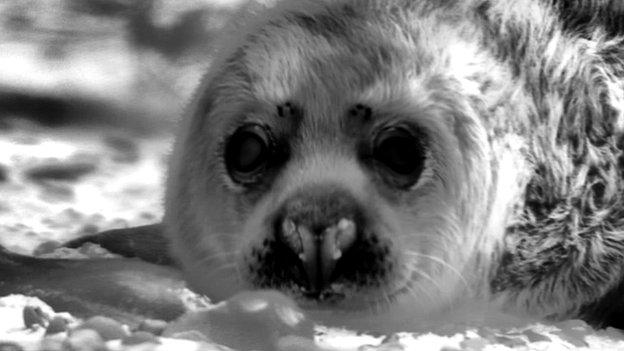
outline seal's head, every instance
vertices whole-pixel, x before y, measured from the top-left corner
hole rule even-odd
[[[172,158],[165,217],[174,250],[193,287],[219,301],[239,290],[251,288],[274,288],[291,295],[307,307],[367,311],[397,303],[425,313],[474,288],[485,273],[489,240],[500,206],[494,206],[498,183],[493,181],[491,143],[484,122],[485,86],[495,91],[497,82],[485,79],[497,69],[479,49],[470,26],[457,21],[457,14],[429,8],[403,8],[383,2],[299,3],[296,10],[281,7],[249,25],[245,35],[232,41],[213,64],[198,91]],[[515,177],[505,184],[507,197],[516,191]]]

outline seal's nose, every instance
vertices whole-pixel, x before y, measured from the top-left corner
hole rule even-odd
[[[336,265],[343,255],[356,241],[361,224],[361,212],[355,200],[345,191],[331,187],[322,189],[314,188],[297,194],[286,201],[281,211],[276,228],[276,238],[282,242],[299,257],[301,265],[307,279],[307,291],[313,295],[318,295],[333,281]]]
[[[308,289],[311,294],[318,294],[331,282],[336,263],[342,256],[342,252],[348,249],[354,243],[356,236],[356,227],[353,221],[348,219],[344,218],[334,225],[324,228],[317,232],[313,232],[305,225],[298,224],[291,219],[287,218],[282,223],[281,239],[291,249],[297,254],[300,259],[308,280]]]

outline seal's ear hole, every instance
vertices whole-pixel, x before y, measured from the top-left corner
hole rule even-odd
[[[234,181],[241,183],[251,183],[256,181],[259,175],[265,170],[271,159],[273,153],[274,145],[273,139],[268,128],[255,124],[251,124],[240,127],[226,140],[225,157],[225,161],[228,172]]]

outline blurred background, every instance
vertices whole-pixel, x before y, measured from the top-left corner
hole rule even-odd
[[[240,4],[240,0],[0,0],[0,244],[22,253],[44,253],[65,240],[107,229],[158,222],[162,214],[162,191],[163,175],[176,123],[193,89],[211,60],[213,42],[232,13]]]

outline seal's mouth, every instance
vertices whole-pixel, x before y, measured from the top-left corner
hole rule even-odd
[[[340,305],[346,301],[348,294],[339,287],[333,286],[326,288],[319,292],[312,292],[305,289],[301,289],[298,300],[302,305],[310,307],[321,307],[333,308]]]
[[[303,248],[298,252],[282,240],[276,238],[266,239],[257,247],[252,247],[244,258],[251,284],[255,287],[265,289],[275,289],[283,291],[307,304],[326,306],[356,306],[362,308],[372,303],[379,304],[376,297],[383,294],[385,300],[391,300],[399,289],[392,289],[392,293],[384,292],[393,278],[396,265],[393,260],[390,243],[382,240],[373,232],[359,234],[347,250],[336,251],[337,244],[323,242],[323,240],[335,240],[336,235],[329,235],[322,239],[315,239],[318,243],[311,244],[312,248]],[[344,234],[334,227],[349,227],[348,221],[338,221],[342,224],[330,227],[328,231],[337,230],[339,236]],[[339,253],[331,257],[322,246],[330,246],[329,252]]]
[[[377,314],[388,310],[398,301],[414,298],[408,282],[404,282],[402,285],[391,288],[390,287],[370,288],[363,289],[349,284],[343,284],[337,283],[324,290],[319,294],[309,295],[302,288],[298,293],[290,291],[292,296],[300,307],[306,310],[318,310],[339,311],[343,313],[358,312]]]

